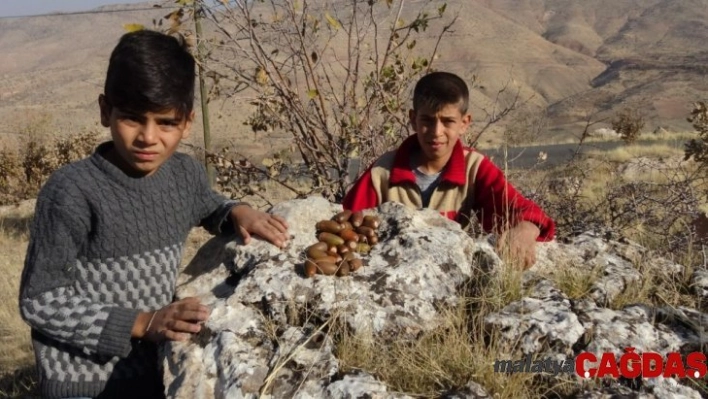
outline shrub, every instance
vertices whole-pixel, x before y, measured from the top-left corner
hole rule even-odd
[[[98,143],[98,135],[92,131],[87,131],[60,138],[50,139],[40,139],[38,134],[27,134],[27,140],[18,150],[3,149],[0,153],[0,204],[9,204],[36,197],[41,187],[55,170],[69,163],[83,158],[91,154]]]
[[[644,117],[637,109],[625,108],[617,114],[611,123],[612,129],[619,134],[622,140],[629,144],[633,143],[638,140],[642,132],[642,130],[645,125]]]
[[[686,119],[691,123],[698,133],[698,139],[692,139],[686,143],[685,154],[685,160],[691,159],[691,158],[703,166],[708,165],[708,107],[706,103],[701,101],[695,104],[690,116]]]
[[[217,7],[195,0],[167,16],[167,31],[186,31],[183,23],[196,16],[215,29],[211,37],[199,35],[197,57],[211,86],[208,101],[232,98],[237,92],[246,99],[250,114],[244,123],[256,134],[278,131],[292,136],[292,148],[278,158],[270,157],[257,168],[271,172],[283,166],[303,165],[289,170],[312,182],[331,201],[340,201],[362,169],[409,134],[407,115],[413,83],[432,68],[438,52],[438,45],[428,51],[421,50],[416,40],[433,38],[438,40],[447,33],[455,20],[446,21],[445,4],[420,3],[416,5],[394,0],[348,1],[336,5],[309,0],[290,2],[271,0],[252,2],[225,2]],[[251,165],[252,160],[216,158],[213,153],[208,158],[223,165],[213,165],[227,174],[218,178],[220,185],[235,169],[222,164]],[[230,193],[239,196],[253,192],[252,182],[245,180],[241,184],[247,192]],[[267,177],[279,181],[282,173]]]

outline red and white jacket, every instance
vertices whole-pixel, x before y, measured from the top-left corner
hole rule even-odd
[[[541,230],[537,241],[551,241],[555,235],[555,223],[532,201],[522,196],[506,179],[502,171],[498,168],[486,157],[473,149],[464,147],[459,139],[454,148],[450,159],[442,172],[440,181],[433,193],[428,207],[437,210],[443,215],[460,223],[463,227],[467,225],[473,212],[487,232],[498,232],[508,225],[512,226],[521,221],[527,221],[535,224]],[[423,208],[421,192],[416,183],[415,175],[410,166],[410,156],[415,148],[419,146],[416,136],[412,135],[404,141],[398,149],[384,154],[360,177],[344,198],[343,208],[356,211],[375,207],[384,202],[394,201],[418,209]]]

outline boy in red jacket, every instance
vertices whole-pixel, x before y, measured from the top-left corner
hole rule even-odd
[[[438,210],[441,214],[466,226],[473,211],[486,231],[500,234],[498,249],[507,248],[514,259],[518,259],[525,269],[535,264],[535,246],[537,241],[551,241],[555,236],[555,223],[534,202],[522,196],[505,178],[502,172],[487,158],[473,149],[464,147],[459,139],[471,123],[471,116],[468,112],[469,91],[464,81],[453,73],[433,72],[420,79],[414,90],[413,109],[409,111],[409,118],[415,134],[406,139],[398,149],[384,154],[362,175],[344,198],[343,207],[355,211],[375,207],[384,202],[393,201],[415,208],[430,208]]]

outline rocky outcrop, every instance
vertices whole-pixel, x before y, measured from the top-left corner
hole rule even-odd
[[[700,299],[704,303],[708,303],[708,270],[703,269],[699,269],[694,272],[691,278],[691,286],[693,291]]]
[[[685,167],[686,163],[682,157],[670,156],[659,159],[654,159],[646,157],[637,157],[619,165],[618,170],[618,175],[627,181],[647,181],[652,176],[668,176]]]
[[[165,382],[170,398],[245,398],[249,397],[336,398],[405,398],[367,370],[343,369],[336,355],[335,335],[329,329],[335,321],[354,334],[385,340],[415,340],[420,334],[442,326],[442,309],[454,307],[481,275],[492,276],[505,269],[503,263],[485,238],[472,239],[456,224],[429,210],[414,211],[390,202],[372,211],[381,216],[380,241],[364,259],[364,267],[346,277],[318,276],[306,278],[303,272],[304,249],[316,241],[314,224],[339,212],[342,207],[317,197],[280,203],[270,211],[284,217],[290,225],[291,242],[284,251],[257,239],[246,247],[231,237],[215,237],[201,249],[179,279],[178,297],[198,296],[213,311],[202,332],[188,342],[164,344],[161,351]],[[584,234],[566,243],[551,242],[540,246],[537,265],[523,275],[526,295],[483,319],[487,330],[498,332],[501,340],[507,343],[509,357],[527,354],[565,358],[575,356],[580,350],[621,353],[627,345],[646,351],[682,351],[699,348],[704,339],[703,314],[691,309],[658,309],[638,304],[617,309],[608,307],[619,296],[643,280],[635,263],[645,259],[643,249],[635,244]],[[596,276],[585,296],[571,299],[558,284],[557,273],[581,273],[591,268]],[[620,387],[644,395],[672,394],[690,398],[698,392],[671,379],[637,387]],[[458,387],[442,395],[451,398],[483,398],[491,395],[475,381],[460,381]],[[657,258],[666,274],[685,273],[682,267]],[[576,393],[602,398],[600,388]]]

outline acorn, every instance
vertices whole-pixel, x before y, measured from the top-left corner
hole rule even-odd
[[[368,227],[369,227],[375,230],[376,229],[380,226],[380,219],[376,216],[370,215],[368,215],[364,217],[362,225]]]
[[[333,275],[337,273],[338,267],[337,263],[332,262],[318,261],[316,262],[315,262],[319,272],[324,275]]]
[[[362,265],[362,261],[360,258],[354,257],[352,259],[348,260],[349,267],[351,272],[355,272],[359,269],[360,269]]]
[[[372,237],[377,234],[376,233],[374,229],[370,227],[366,226],[361,226],[356,229],[356,233],[363,234],[368,237]]]
[[[337,273],[338,276],[344,276],[349,275],[352,270],[351,267],[351,262],[357,258],[353,252],[349,252],[343,256],[343,260],[341,261],[339,265],[339,269]]]
[[[335,246],[343,244],[345,241],[343,238],[331,233],[327,232],[321,232],[318,237],[319,241],[325,242],[329,246]]]
[[[308,260],[310,260],[316,263],[323,262],[335,263],[338,262],[338,255],[327,255],[327,256],[315,258],[308,258]]]
[[[330,220],[323,220],[318,222],[315,226],[317,230],[321,232],[325,232],[333,234],[339,234],[343,230],[344,226],[336,221]]]
[[[345,210],[335,215],[332,219],[338,223],[343,223],[348,220],[352,214],[351,210]]]
[[[348,261],[347,260],[343,260],[343,261],[339,263],[339,266],[336,275],[341,277],[342,276],[346,276],[350,274],[350,265]]]
[[[356,241],[360,240],[358,235],[354,230],[344,229],[338,235],[346,241]]]
[[[319,241],[314,244],[310,245],[307,249],[307,250],[312,249],[316,249],[321,251],[325,251],[328,249],[328,245],[326,243]]]
[[[354,212],[350,218],[351,223],[355,228],[361,226],[363,222],[364,216],[362,212],[360,211],[356,211],[358,212]]]
[[[326,243],[322,242],[317,243],[310,246],[306,249],[306,253],[309,258],[316,259],[325,257],[330,255],[328,252],[328,247]]]
[[[312,260],[309,259],[305,261],[304,268],[304,272],[306,277],[312,277],[317,273],[318,269],[316,263]]]
[[[358,243],[357,246],[356,252],[361,253],[367,253],[369,252],[371,248],[369,244],[363,243]]]

